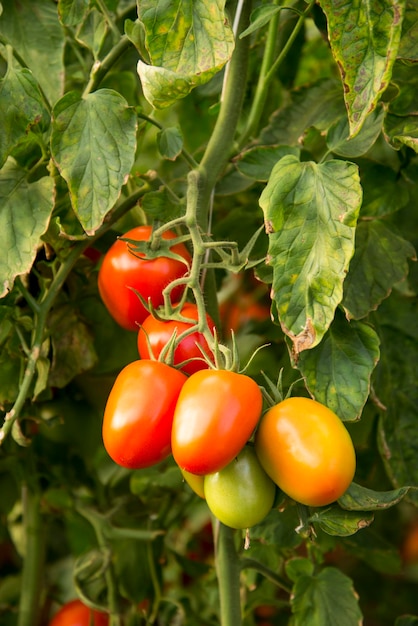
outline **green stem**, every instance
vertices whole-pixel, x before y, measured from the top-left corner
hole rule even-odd
[[[21,593],[19,605],[19,610],[17,626],[35,626],[39,623],[40,611],[40,598],[42,597],[43,581],[44,549],[45,544],[44,539],[42,519],[40,511],[40,494],[31,490],[25,483],[22,487],[23,521],[25,543],[25,557],[23,563],[21,586]]]
[[[234,541],[234,531],[230,528],[217,521],[216,520],[215,535],[215,552],[216,568],[220,598],[220,626],[241,626],[242,622],[241,613],[240,590],[240,574],[241,568]]]
[[[83,97],[85,97],[90,93],[96,89],[107,73],[121,56],[133,45],[129,38],[125,35],[123,35],[118,42],[101,62],[99,61],[94,64],[90,75],[90,79],[83,93]]]
[[[271,20],[269,27],[266,47],[259,79],[246,127],[239,140],[239,145],[243,146],[257,130],[263,111],[270,83],[275,76],[279,67],[282,63],[288,53],[304,23],[305,20],[316,0],[312,0],[304,12],[300,15],[291,34],[274,62],[273,61],[274,46],[277,35],[279,12]]]
[[[245,558],[241,560],[241,570],[248,569],[253,569],[262,574],[266,578],[285,591],[290,594],[292,590],[285,580],[277,574],[272,570],[264,565],[260,562],[254,559],[249,558]]]
[[[274,56],[276,52],[277,34],[280,17],[280,13],[278,11],[270,21],[268,30],[267,39],[262,62],[255,92],[250,111],[247,120],[246,126],[239,141],[240,146],[245,145],[248,140],[257,128],[262,115],[268,92],[268,83],[266,83],[266,76],[273,62]],[[277,0],[273,3],[277,5]]]

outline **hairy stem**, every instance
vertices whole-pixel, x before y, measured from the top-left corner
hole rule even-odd
[[[234,541],[234,530],[216,520],[215,531],[215,549],[216,567],[220,598],[220,622],[221,626],[241,626],[242,621],[241,614],[240,589],[240,574],[241,568]]]

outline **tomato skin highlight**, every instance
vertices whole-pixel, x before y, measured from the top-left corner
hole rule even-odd
[[[262,521],[270,511],[274,502],[276,487],[274,483],[266,473],[259,462],[253,447],[245,446],[240,453],[225,467],[220,471],[204,476],[204,492],[208,506],[212,512],[223,524],[236,529],[242,529],[249,528]]]
[[[291,397],[272,407],[262,418],[255,436],[255,449],[261,464],[267,473],[283,492],[298,502],[310,506],[325,506],[341,497],[353,480],[356,466],[355,450],[350,436],[343,423],[334,412],[315,400],[301,397]]]
[[[119,465],[132,469],[146,468],[158,463],[171,454],[171,432],[174,410],[179,393],[187,378],[185,374],[161,362],[149,360],[137,360],[124,367],[117,377],[108,397],[103,418],[102,433],[105,448],[111,458]]]
[[[144,359],[151,358],[149,347],[150,344],[154,358],[158,358],[161,352],[170,340],[175,330],[178,336],[182,333],[192,327],[198,320],[198,312],[196,304],[192,303],[185,303],[181,309],[181,314],[191,320],[190,324],[185,322],[173,320],[161,321],[150,315],[145,319],[139,330],[137,339],[139,356]],[[178,366],[184,361],[191,359],[198,359],[184,365],[179,368],[189,375],[203,369],[207,369],[208,365],[203,359],[202,353],[198,346],[199,344],[206,355],[210,356],[210,349],[203,334],[196,331],[182,339],[176,348],[174,355],[174,365]],[[206,314],[206,321],[211,331],[213,331],[215,325],[210,316]]]
[[[147,260],[135,255],[129,250],[127,242],[117,239],[109,249],[104,256],[98,275],[98,285],[100,296],[110,314],[121,327],[131,331],[137,331],[139,326],[149,314],[148,310],[144,307],[134,290],[141,294],[145,301],[150,300],[155,309],[163,303],[162,291],[172,281],[185,275],[189,267],[184,263],[178,260],[162,256],[155,259]],[[150,239],[152,232],[152,227],[147,225],[135,227],[124,234],[124,238],[140,241],[146,241]],[[178,254],[184,258],[189,266],[191,262],[191,257],[185,245],[181,243],[173,246],[170,251]],[[173,289],[172,295],[173,300],[179,300],[183,291],[183,286]],[[171,231],[166,231],[161,238],[168,240],[176,238],[176,234]]]
[[[78,599],[74,599],[63,605],[55,614],[49,624],[49,626],[108,626],[109,622],[108,614],[91,609],[85,605]]]
[[[175,410],[172,433],[172,452],[175,460],[181,469],[200,475],[216,472],[226,466],[242,449],[252,434],[260,417],[262,408],[262,394],[256,382],[246,375],[224,370],[202,370],[189,377],[180,393]]]

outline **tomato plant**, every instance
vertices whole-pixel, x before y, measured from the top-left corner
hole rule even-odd
[[[253,448],[249,446],[245,446],[238,455],[225,467],[217,472],[204,476],[204,492],[207,503],[213,514],[226,525],[236,529],[250,528],[264,519],[272,508],[275,496],[276,487],[274,483],[265,472],[260,464]]]
[[[181,372],[161,362],[148,360],[137,360],[126,365],[117,377],[108,397],[103,418],[103,443],[110,457],[121,466],[138,469],[158,463],[171,453],[171,430],[174,411],[179,393],[186,380],[186,376]]]
[[[191,330],[198,321],[198,309],[194,303],[186,303],[180,308],[179,315],[192,321],[188,322],[177,320],[160,320],[152,315],[148,316],[141,325],[138,334],[138,349],[140,357],[144,359],[153,357],[157,359],[170,340],[175,332],[177,338],[183,333]],[[196,330],[183,337],[175,347],[173,359],[173,365],[178,366],[186,361],[193,360],[180,366],[185,373],[190,374],[208,367],[203,355],[210,357],[210,350],[204,335]],[[206,323],[209,330],[214,331],[214,321],[206,314]]]
[[[139,0],[21,0],[1,3],[0,16],[0,622],[4,626],[44,626],[52,599],[59,605],[75,595],[105,609],[110,626],[189,623],[204,626],[254,626],[263,619],[260,606],[275,608],[274,625],[403,626],[416,620],[416,565],[403,542],[418,505],[418,338],[417,203],[418,199],[417,12],[413,0],[352,1],[278,0]],[[223,473],[249,444],[270,462],[273,477],[290,495],[276,488],[276,506],[248,532],[236,531],[212,515],[201,490],[208,474]],[[301,437],[318,469],[278,445],[275,428],[266,427],[283,397],[311,397],[341,420],[340,427],[312,428]],[[138,349],[138,330],[152,311],[167,325],[192,322],[177,343],[180,351],[196,331],[209,344],[209,368],[179,371],[175,336],[156,360]],[[213,535],[212,559],[188,548],[209,520]],[[196,304],[196,316],[182,318],[180,309],[188,302]],[[274,473],[284,458],[286,483]],[[339,489],[321,491],[334,476]],[[350,451],[343,463],[339,454],[345,445]],[[302,433],[303,417],[298,418],[294,431]],[[179,465],[197,493],[186,486]],[[205,365],[193,356],[193,368]]]
[[[170,248],[170,252],[183,258],[184,262],[170,257],[162,256],[152,259],[145,259],[143,253],[133,251],[124,239],[139,241],[147,241],[151,239],[152,227],[147,225],[135,227],[124,234],[123,238],[117,239],[105,254],[99,271],[98,280],[99,291],[104,303],[112,317],[124,328],[135,332],[149,313],[140,300],[137,293],[147,302],[150,301],[154,309],[163,303],[163,290],[169,283],[185,274],[191,259],[190,255],[184,244],[179,243]],[[175,239],[175,232],[165,231],[162,236],[166,240]],[[170,296],[175,300],[181,295],[182,287],[174,289]]]
[[[109,622],[109,617],[105,613],[90,609],[79,600],[78,599],[74,599],[63,605],[55,614],[49,624],[49,626],[108,626]]]
[[[190,376],[182,388],[175,409],[172,432],[172,454],[180,468],[194,474],[208,474],[219,470],[226,465],[238,454],[252,434],[260,417],[262,406],[262,397],[260,389],[252,379],[243,374],[225,370],[202,370]]]
[[[308,398],[300,397],[291,397],[274,406],[263,416],[256,434],[255,443],[256,452],[261,464],[267,473],[284,492],[298,502],[311,506],[324,506],[333,502],[343,495],[353,480],[356,466],[355,450],[350,435],[337,415],[320,403]]]

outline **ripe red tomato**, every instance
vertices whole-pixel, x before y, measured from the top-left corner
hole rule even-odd
[[[242,529],[249,528],[262,521],[270,511],[274,502],[276,487],[274,483],[261,466],[253,448],[245,445],[240,454],[220,471],[204,476],[204,492],[209,509],[222,523],[236,529]]]
[[[98,276],[98,286],[100,295],[109,312],[119,325],[128,330],[134,331],[138,330],[138,326],[150,314],[141,302],[134,290],[138,292],[146,301],[150,300],[155,309],[163,303],[162,291],[172,281],[185,275],[187,271],[187,265],[179,260],[161,256],[155,259],[147,260],[132,253],[125,241],[117,240],[109,249],[105,255]],[[130,239],[138,241],[151,239],[152,226],[138,226],[125,233],[124,237]],[[181,256],[188,265],[191,261],[191,257],[186,247],[181,243],[173,246],[171,251]],[[183,287],[173,289],[172,296],[173,300],[178,300],[183,291]],[[167,230],[163,235],[163,239],[172,239],[176,237],[175,233]]]
[[[104,446],[110,457],[119,465],[133,469],[145,468],[160,462],[171,453],[171,431],[174,410],[179,393],[187,378],[185,374],[161,362],[148,360],[137,360],[124,367],[117,377],[108,397],[105,409],[102,430]]]
[[[93,610],[84,605],[79,599],[74,599],[61,607],[49,623],[49,626],[108,626],[109,622],[109,618],[107,614],[99,611]]]
[[[176,330],[177,337],[182,333],[190,329],[198,320],[198,312],[196,304],[192,303],[185,303],[181,309],[181,315],[191,320],[190,323],[172,320],[161,321],[150,315],[145,320],[141,326],[138,335],[138,349],[140,357],[144,359],[151,358],[149,344],[155,358],[158,358],[163,348],[167,345]],[[205,354],[210,355],[210,349],[203,334],[196,331],[183,338],[177,346],[174,355],[174,365],[177,366],[184,361],[191,359],[198,359],[184,365],[179,368],[188,374],[191,374],[202,369],[207,369],[208,365],[202,358],[202,353],[198,346],[202,348]],[[210,316],[206,315],[207,324],[212,331],[214,327],[214,323]]]
[[[172,452],[175,460],[180,468],[194,474],[206,474],[218,471],[227,465],[242,449],[254,430],[261,414],[262,406],[262,395],[260,389],[254,380],[245,375],[225,370],[202,370],[189,377],[180,393],[175,410],[172,433]]]
[[[356,464],[355,450],[350,436],[343,423],[335,413],[320,403],[309,398],[293,397],[285,400],[272,407],[261,419],[255,438],[255,448],[261,464],[272,479],[288,496],[301,503],[310,506],[325,506],[338,499],[346,491],[354,476]]]

